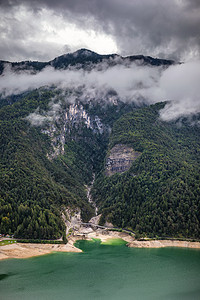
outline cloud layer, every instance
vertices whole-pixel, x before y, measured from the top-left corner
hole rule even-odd
[[[83,47],[102,53],[109,52],[117,52],[122,55],[141,54],[181,60],[199,59],[200,55],[200,6],[198,0],[170,0],[166,1],[154,0],[136,0],[132,1],[128,0],[121,1],[117,0],[60,0],[56,1],[52,0],[17,0],[13,1],[1,0],[0,3],[1,8],[0,13],[1,22],[0,29],[2,33],[0,47],[1,59],[17,60],[26,59],[47,60],[69,51],[73,51]]]
[[[171,66],[167,69],[144,66],[138,66],[134,64],[127,66],[117,65],[110,68],[105,68],[103,64],[88,72],[81,70],[55,70],[51,67],[48,67],[41,72],[34,75],[25,73],[17,74],[12,73],[8,70],[0,79],[0,92],[5,96],[12,94],[16,94],[44,86],[50,86],[54,85],[64,90],[70,89],[75,91],[80,88],[82,94],[82,98],[89,99],[104,98],[110,90],[114,91],[122,101],[131,101],[137,103],[145,102],[150,104],[162,101],[170,101],[164,109],[160,112],[162,120],[173,120],[182,116],[186,116],[200,112],[200,87],[199,83],[200,73],[200,61],[199,61]],[[51,118],[51,114],[47,117]]]

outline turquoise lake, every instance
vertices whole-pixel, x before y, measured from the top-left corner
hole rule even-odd
[[[0,262],[0,299],[71,299],[69,300],[78,299],[131,299],[146,300],[167,299],[171,300],[175,299],[192,300],[200,299],[200,250],[179,248],[143,249],[127,248],[123,242],[118,241],[110,245],[102,244],[96,240],[91,242],[87,241],[79,241],[75,244],[85,252],[81,253],[55,253],[48,255],[26,259],[11,259]]]

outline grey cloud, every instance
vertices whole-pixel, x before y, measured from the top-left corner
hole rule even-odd
[[[116,0],[72,0],[74,1],[66,0],[51,1],[43,0],[21,1],[1,1],[2,7],[6,5],[10,5],[10,9],[20,3],[32,9],[33,19],[40,13],[43,8],[49,9],[66,20],[72,21],[85,30],[93,29],[100,32],[105,32],[113,36],[117,43],[118,48],[121,54],[125,55],[132,54],[140,54],[172,58],[179,60],[189,59],[200,56],[200,35],[199,31],[200,25],[200,9],[198,0],[181,0],[183,1],[173,0],[164,1],[156,0],[146,0],[134,1],[126,0],[122,1]]]
[[[17,94],[27,90],[30,90],[44,86],[48,86],[55,85],[63,89],[71,88],[75,89],[79,87],[85,87],[84,94],[90,93],[91,90],[107,90],[112,89],[116,91],[120,98],[124,101],[136,101],[139,96],[147,98],[147,93],[150,97],[150,92],[155,86],[159,79],[162,69],[158,68],[139,66],[133,64],[130,66],[117,65],[108,69],[106,64],[103,63],[96,66],[96,68],[89,72],[82,70],[55,70],[51,67],[47,67],[42,71],[34,75],[25,73],[15,74],[8,69],[0,79],[0,92],[5,96],[12,94]]]
[[[41,42],[36,42],[32,43],[30,42],[26,42],[26,47],[24,47],[23,43],[19,42],[19,40],[16,40],[11,42],[9,41],[0,44],[0,53],[5,54],[0,59],[8,61],[21,61],[27,58],[29,58],[25,60],[46,61],[48,61],[48,58],[53,59],[55,55],[56,52],[58,56],[63,54],[67,48],[63,47],[63,48],[56,44],[45,42],[44,44]],[[31,53],[30,51],[31,48]]]
[[[50,86],[54,85],[65,91],[69,89],[75,92],[79,89],[82,93],[82,98],[91,99],[106,98],[107,92],[112,89],[122,101],[132,101],[138,103],[145,102],[150,104],[162,101],[170,101],[164,109],[160,111],[160,116],[162,120],[168,121],[176,119],[182,116],[186,116],[200,112],[200,88],[199,84],[200,72],[200,61],[171,66],[167,69],[140,66],[133,64],[130,66],[115,66],[109,69],[103,64],[90,72],[79,70],[55,70],[49,67],[39,73],[34,75],[22,73],[20,74],[13,74],[8,70],[0,79],[0,92],[5,95],[16,94],[28,90],[45,86]],[[58,116],[60,107],[59,105],[52,102],[47,117],[47,121]],[[38,123],[46,121],[44,118],[40,119],[36,111],[36,115],[31,115]],[[76,97],[75,93],[66,101],[73,102]]]
[[[61,108],[60,102],[57,103],[53,102],[57,99],[52,99],[52,100],[49,104],[49,108],[47,112],[46,111],[40,112],[38,107],[35,112],[29,114],[26,118],[33,126],[42,126],[45,124],[56,120],[59,119],[60,112]]]
[[[174,120],[182,116],[188,116],[196,113],[200,113],[200,88],[199,84],[200,72],[200,60],[195,62],[191,62],[189,63],[171,67],[164,72],[160,80],[159,88],[168,100],[173,100],[166,105],[164,109],[160,111],[161,120],[162,119],[167,121]]]
[[[198,0],[187,0],[185,1],[187,5],[187,7],[194,9],[196,9],[200,8],[200,1]]]
[[[52,13],[46,13],[47,20],[44,20],[43,13],[36,13],[21,6],[19,7],[15,6],[10,9],[0,11],[0,16],[1,20],[0,25],[0,32],[2,33],[0,39],[0,51],[1,55],[0,59],[5,60],[13,61],[28,60],[36,60],[47,61],[48,59],[52,59],[56,56],[62,55],[65,47],[54,41],[50,41],[46,39],[48,32],[48,28],[46,29],[43,28],[43,22],[47,21],[51,19]]]
[[[50,121],[53,119],[47,116],[44,116],[36,112],[33,113],[29,114],[29,115],[26,119],[34,126],[42,126],[45,122]]]

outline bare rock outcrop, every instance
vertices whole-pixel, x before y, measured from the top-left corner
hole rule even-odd
[[[134,151],[135,150],[131,147],[126,145],[120,144],[116,144],[110,151],[110,153],[108,157],[107,156],[106,167],[106,174],[107,176],[111,176],[116,173],[122,173],[128,170],[131,166],[133,161],[137,159],[141,154],[140,152]]]

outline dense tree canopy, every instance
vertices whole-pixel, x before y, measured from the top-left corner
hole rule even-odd
[[[162,122],[159,118],[159,111],[165,104],[161,103],[152,106],[140,109],[132,113],[123,116],[114,124],[109,145],[110,150],[115,145],[120,143],[132,146],[134,150],[140,151],[142,154],[132,165],[128,172],[121,174],[116,174],[110,177],[105,176],[104,169],[96,180],[92,193],[102,214],[101,222],[110,221],[117,226],[131,228],[140,234],[150,236],[187,237],[200,238],[200,137],[198,123],[196,118],[190,121],[183,119],[176,122]]]
[[[88,113],[94,116],[98,115],[107,129],[103,134],[95,133],[82,122],[66,131],[64,151],[50,160],[47,155],[53,151],[51,138],[46,134],[42,133],[43,126],[32,126],[25,117],[39,109],[41,114],[49,109],[49,104],[52,98],[63,105],[64,112],[68,104],[62,101],[62,94],[57,89],[49,88],[27,92],[21,95],[8,97],[0,101],[0,233],[11,233],[20,238],[53,239],[61,237],[65,229],[61,214],[66,207],[80,207],[83,220],[88,220],[94,215],[94,209],[88,201],[86,194],[86,185],[91,181],[94,172],[96,177],[92,193],[102,215],[101,222],[110,221],[118,227],[131,228],[139,234],[151,236],[167,236],[199,238],[200,234],[199,218],[200,214],[200,147],[198,117],[188,120],[184,119],[173,122],[162,122],[159,118],[159,111],[166,103],[161,103],[148,107],[138,108],[132,105],[119,102],[117,106],[98,102],[93,105],[85,102],[81,104]],[[110,177],[105,176],[104,165],[106,154],[115,144],[125,144],[142,153],[134,162],[129,170],[121,174],[116,174]],[[59,134],[63,124],[62,120],[54,125]],[[107,134],[112,130],[110,138]]]
[[[34,91],[10,100],[12,104],[8,104],[7,98],[3,106],[0,111],[0,202],[0,233],[14,233],[16,237],[37,238],[47,239],[60,237],[65,227],[61,217],[62,206],[64,208],[69,206],[82,208],[82,218],[87,220],[93,215],[93,209],[87,200],[85,185],[92,179],[92,171],[88,172],[91,168],[91,163],[92,157],[90,152],[86,153],[83,144],[70,140],[66,143],[65,155],[61,155],[52,160],[48,159],[47,155],[52,149],[50,138],[41,132],[41,127],[32,127],[25,117],[39,107],[46,110],[50,101],[55,95],[56,91],[46,90]]]

